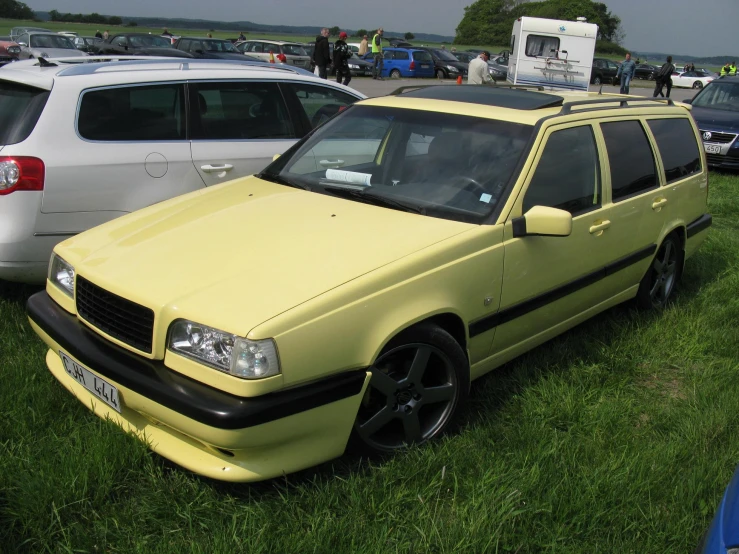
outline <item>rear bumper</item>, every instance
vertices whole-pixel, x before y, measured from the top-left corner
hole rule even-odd
[[[369,381],[369,373],[364,370],[350,371],[299,387],[252,398],[237,397],[210,387],[171,370],[161,362],[141,358],[101,338],[57,305],[45,291],[33,295],[28,302],[28,315],[33,328],[50,348],[46,360],[51,373],[84,404],[100,417],[109,418],[125,430],[143,438],[154,451],[191,470],[212,478],[234,481],[256,481],[303,469],[341,455],[344,450],[363,394]],[[59,355],[60,350],[93,372],[103,377],[118,389],[122,407],[120,414],[100,401],[66,373]]]

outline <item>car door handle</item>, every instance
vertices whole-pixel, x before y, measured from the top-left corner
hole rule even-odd
[[[652,203],[652,208],[653,210],[657,210],[659,209],[668,203],[668,200],[665,198],[659,198]]]
[[[233,169],[233,165],[229,164],[215,165],[211,165],[209,164],[201,166],[201,170],[206,173],[221,172],[225,172],[229,171]]]
[[[319,163],[322,167],[327,168],[333,168],[342,167],[345,163],[345,161],[340,159],[333,160],[329,160],[325,159],[324,160],[320,160]]]
[[[604,221],[594,223],[589,229],[589,234],[596,234],[600,235],[604,230],[610,227],[611,223],[609,220],[602,220]]]

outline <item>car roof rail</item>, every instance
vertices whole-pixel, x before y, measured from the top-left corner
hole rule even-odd
[[[600,109],[611,109],[608,107],[601,107],[597,104],[611,104],[618,103],[620,108],[629,108],[629,102],[649,102],[658,104],[666,107],[670,107],[675,105],[671,98],[659,99],[660,98],[633,97],[629,98],[602,98],[587,100],[580,100],[567,102],[563,103],[559,115],[565,115],[573,113],[572,108],[578,106],[595,105],[589,109],[577,110],[578,112],[595,110]]]
[[[530,90],[543,91],[546,89],[542,86],[529,85],[498,84],[494,85],[486,85],[495,88],[502,88],[513,89]],[[440,86],[440,85],[434,84],[435,85],[410,85],[399,87],[387,95],[390,96],[396,96],[401,94],[408,90],[414,90]],[[442,86],[454,86],[450,84],[451,85],[441,85]]]

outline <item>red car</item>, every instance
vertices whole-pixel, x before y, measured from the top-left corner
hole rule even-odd
[[[21,50],[19,45],[8,37],[0,37],[0,68],[8,63],[18,61]]]

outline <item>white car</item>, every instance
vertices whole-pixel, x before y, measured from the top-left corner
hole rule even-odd
[[[86,63],[49,59],[42,64],[34,60],[19,61],[0,70],[0,220],[0,279],[34,283],[44,282],[52,247],[61,240],[124,214],[181,194],[258,172],[323,121],[364,96],[350,88],[304,74],[301,69],[246,61],[147,59],[97,62],[98,56]],[[232,240],[228,237],[212,237],[216,240]]]
[[[28,59],[62,57],[70,57],[87,56],[87,54],[77,49],[72,38],[57,33],[47,32],[32,32],[19,35],[17,42],[21,48],[20,59]]]
[[[684,87],[688,88],[701,89],[710,82],[714,80],[714,77],[703,74],[696,71],[689,71],[685,72],[682,71],[678,72],[674,72],[671,76],[673,87]]]

